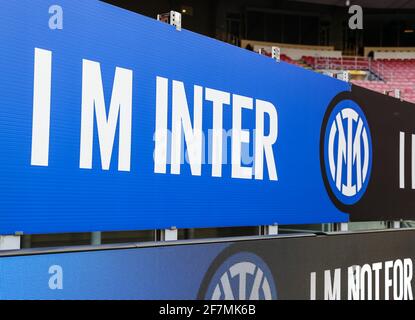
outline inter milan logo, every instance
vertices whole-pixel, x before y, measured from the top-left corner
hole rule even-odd
[[[268,267],[262,259],[255,255],[250,253],[238,253],[228,258],[215,272],[210,282],[204,298],[207,300],[269,300],[276,299],[276,291],[272,275]]]
[[[328,120],[324,138],[324,155],[326,174],[330,187],[337,199],[346,205],[351,205],[357,202],[361,198],[365,191],[369,182],[372,159],[372,149],[369,126],[363,112],[357,104],[350,100],[344,100],[335,106],[330,115]]]

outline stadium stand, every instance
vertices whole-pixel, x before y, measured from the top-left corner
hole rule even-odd
[[[415,102],[415,59],[378,59],[371,62],[370,68],[370,72],[377,76],[380,81],[358,80],[352,80],[353,84],[359,85],[378,92],[385,93],[398,89],[400,90],[402,99],[411,102]]]
[[[415,49],[411,48],[371,48],[365,49],[366,57],[358,56],[342,56],[340,51],[336,51],[333,47],[321,46],[305,46],[243,40],[242,45],[248,46],[258,53],[261,50],[263,54],[270,56],[271,46],[276,46],[280,47],[282,61],[319,72],[336,72],[346,70],[350,71],[352,83],[380,93],[395,95],[395,90],[399,90],[401,99],[415,103]],[[369,52],[372,52],[374,58],[368,58]]]
[[[336,58],[319,56],[321,57],[303,56],[302,59],[304,61],[311,67],[318,70],[320,69],[333,70],[368,70],[370,62],[369,59],[361,57],[344,57]]]

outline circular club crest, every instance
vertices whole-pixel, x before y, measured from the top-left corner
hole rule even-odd
[[[365,192],[370,179],[370,175],[372,163],[372,148],[371,137],[368,123],[364,114],[360,107],[353,100],[342,100],[332,109],[326,125],[324,137],[324,163],[327,180],[331,190],[336,198],[344,205],[352,205],[359,201]]]
[[[209,300],[273,300],[277,298],[276,291],[272,274],[264,261],[257,256],[251,253],[242,252],[234,254],[225,260],[213,274],[208,286],[204,299]]]

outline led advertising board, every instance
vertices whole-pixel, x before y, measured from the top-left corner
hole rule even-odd
[[[75,252],[52,253],[47,251],[22,251],[0,256],[1,280],[0,299],[167,299],[240,300],[301,299],[412,300],[414,292],[413,272],[415,235],[414,229],[401,230],[324,235],[290,236],[239,241],[195,243],[185,241],[179,244],[154,246],[137,248],[132,245],[128,248]]]
[[[344,82],[242,49],[97,1],[62,1],[52,7],[48,1],[3,1],[0,5],[0,98],[0,234],[74,232],[205,227],[340,222],[411,216],[411,211],[393,211],[401,197],[390,198],[384,189],[376,193],[378,179],[386,170],[380,164],[385,153],[392,159],[399,159],[395,149],[382,149],[383,134],[380,129],[389,122],[390,110],[375,116],[373,98],[390,103],[392,99],[376,95],[368,100],[358,98],[369,94]],[[369,209],[377,194],[388,206],[379,205],[381,211]],[[403,104],[413,112],[413,106],[395,100],[398,109]],[[389,172],[398,173],[392,160]],[[399,147],[399,134],[391,133]],[[397,193],[402,191],[391,177]]]

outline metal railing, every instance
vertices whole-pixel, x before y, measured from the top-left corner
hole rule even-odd
[[[314,61],[314,69],[320,69],[337,70],[341,69],[342,70],[352,70],[350,69],[357,70],[368,70],[370,67],[370,59],[366,58],[359,57],[342,57],[338,58],[324,57],[316,57]]]

